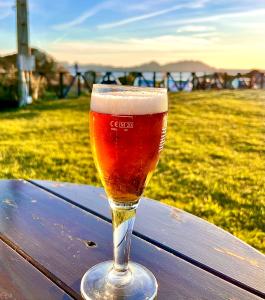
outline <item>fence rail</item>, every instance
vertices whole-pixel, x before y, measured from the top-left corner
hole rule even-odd
[[[44,91],[51,91],[59,98],[65,98],[70,95],[79,97],[83,91],[87,91],[91,92],[94,83],[115,84],[119,84],[152,87],[166,87],[170,92],[219,89],[265,89],[265,74],[257,71],[253,71],[246,74],[242,74],[230,75],[226,73],[211,73],[213,74],[198,72],[126,72],[108,71],[99,73],[94,71],[80,72],[77,68],[74,74],[63,72],[50,74],[48,73],[41,73],[35,72],[32,77],[31,87],[33,98],[37,98]],[[0,73],[0,99],[1,97],[1,91],[12,91],[13,95],[16,89],[17,79],[17,74],[15,73]]]
[[[181,91],[206,90],[215,89],[265,89],[265,74],[260,72],[252,72],[245,74],[238,73],[235,75],[230,75],[226,73],[214,73],[210,74],[198,72],[186,72],[184,77],[182,72],[167,72],[162,75],[161,79],[161,72],[123,72],[122,76],[115,75],[122,72],[113,72],[107,71],[99,75],[94,71],[82,73],[77,71],[69,85],[64,85],[64,73],[60,73],[60,97],[63,98],[67,96],[72,87],[76,84],[77,88],[77,96],[79,96],[84,88],[91,92],[94,83],[113,84],[123,84],[139,86],[154,87],[166,87],[170,91],[174,92]],[[146,73],[149,73],[149,78],[146,78]],[[160,73],[160,79],[157,77],[158,73]]]

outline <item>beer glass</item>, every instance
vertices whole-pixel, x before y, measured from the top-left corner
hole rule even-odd
[[[101,263],[89,269],[82,279],[81,286],[81,292],[84,299],[104,299],[108,300],[115,299],[135,299],[140,300],[155,299],[157,292],[157,283],[153,274],[146,268],[136,263],[129,262],[130,244],[136,211],[141,196],[158,162],[160,153],[164,144],[166,131],[168,103],[167,96],[167,90],[162,88],[150,88],[94,84],[92,92],[90,118],[90,129],[91,143],[94,160],[109,201],[112,212],[114,260]]]

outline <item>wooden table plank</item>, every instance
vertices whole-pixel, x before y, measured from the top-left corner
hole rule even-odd
[[[143,199],[138,210],[135,228],[135,234],[185,259],[190,262],[234,283],[247,289],[259,290],[265,297],[265,256],[252,247],[243,242],[227,232],[201,219],[183,211],[166,205],[160,204],[156,201]],[[85,185],[79,185],[67,183],[59,183],[47,181],[35,180],[35,183],[76,203],[94,213],[104,217],[105,219],[110,220],[110,215],[109,206],[103,189],[92,187]]]
[[[57,300],[62,299],[67,300],[73,299],[35,268],[11,248],[4,243],[0,239],[0,299],[7,300],[11,299],[24,300],[48,300]]]
[[[60,280],[72,290],[72,295],[77,297],[81,278],[87,269],[99,262],[112,258],[112,229],[109,223],[49,193],[44,191],[29,183],[21,181],[0,181],[1,194],[0,199],[0,230],[7,243],[16,244],[19,251],[23,250],[32,260],[33,264],[37,262],[44,273],[48,270],[56,278]],[[141,263],[150,269],[158,279],[159,287],[159,299],[175,300],[180,299],[234,299],[247,300],[260,298],[184,261],[177,257],[135,236],[132,241],[132,257],[134,261]],[[96,243],[97,247],[89,248],[85,240],[91,240]]]

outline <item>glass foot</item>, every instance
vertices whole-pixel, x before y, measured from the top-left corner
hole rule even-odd
[[[81,293],[83,298],[87,300],[101,299],[104,300],[149,300],[156,299],[157,291],[157,282],[153,274],[147,269],[139,264],[130,262],[128,271],[126,273],[113,270],[113,261],[108,261],[96,265],[86,272],[81,281]]]

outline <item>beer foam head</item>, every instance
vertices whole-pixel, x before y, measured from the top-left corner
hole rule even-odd
[[[166,112],[168,109],[167,90],[163,88],[148,88],[128,86],[94,84],[93,87],[91,102],[91,111],[108,114],[125,115],[141,115],[159,113]]]

